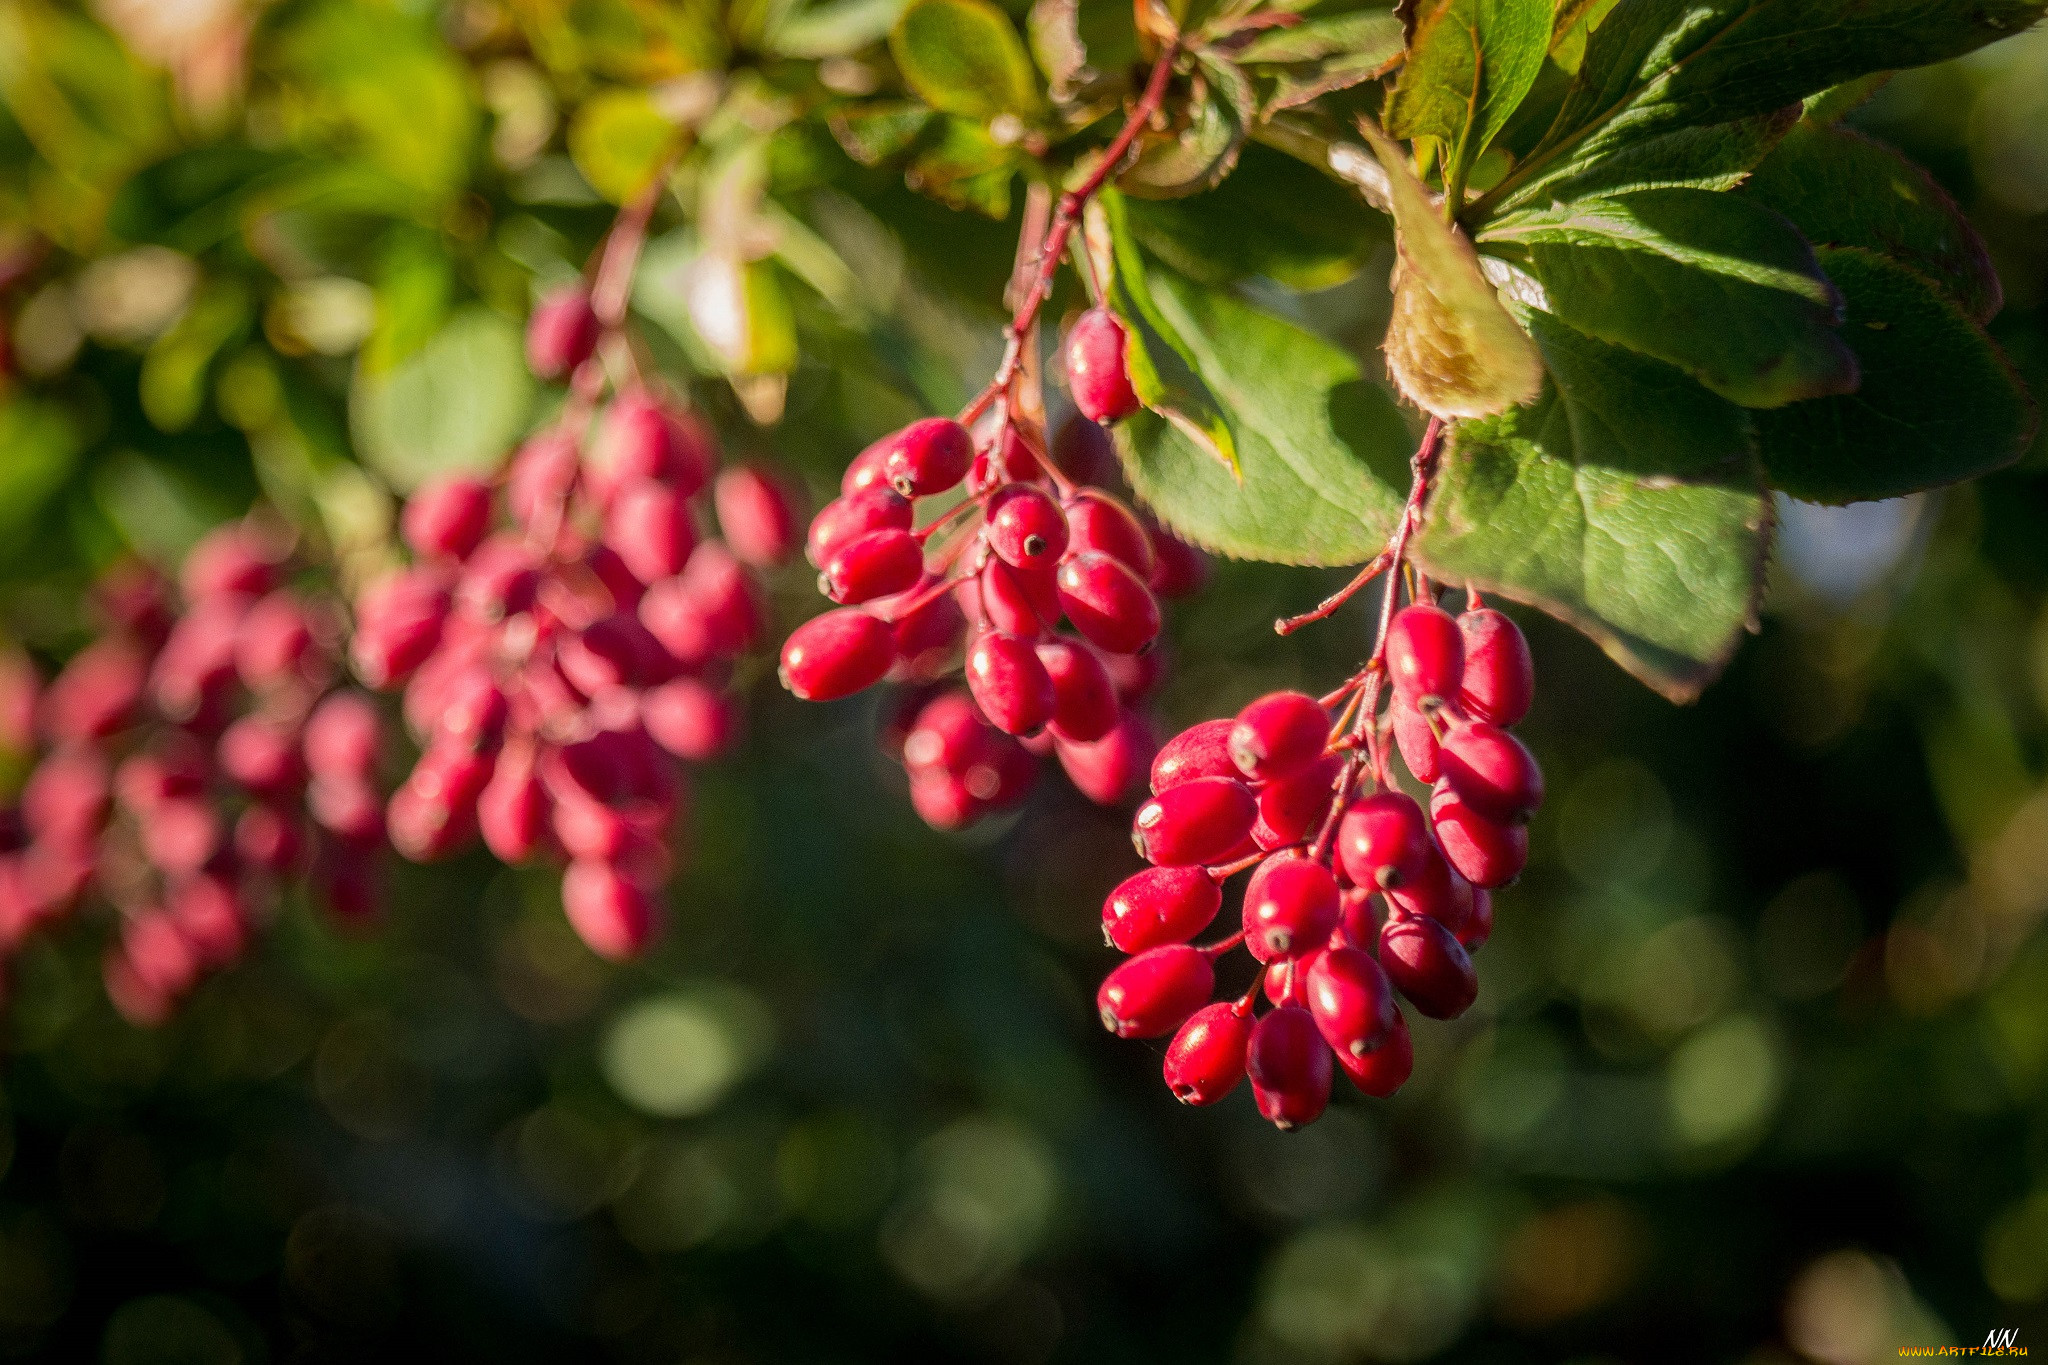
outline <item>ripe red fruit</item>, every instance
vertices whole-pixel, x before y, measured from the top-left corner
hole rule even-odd
[[[970,614],[984,614],[993,628],[1028,637],[1037,637],[1059,621],[1062,611],[1056,587],[1054,571],[1050,568],[1022,569],[996,559],[989,561],[966,589],[974,596],[966,605]]]
[[[580,859],[572,862],[563,875],[562,892],[565,914],[576,933],[596,955],[616,962],[639,955],[650,944],[657,928],[657,911],[649,895],[619,868],[604,862]]]
[[[39,840],[62,846],[83,848],[96,838],[106,819],[111,797],[110,779],[104,759],[92,750],[61,750],[45,758],[31,774],[21,793],[21,816],[26,829]]]
[[[806,553],[812,565],[820,567],[838,547],[868,532],[884,530],[911,530],[915,512],[911,502],[884,485],[876,485],[847,494],[827,504],[812,521],[808,534]]]
[[[367,778],[375,769],[382,743],[383,719],[375,704],[360,692],[338,691],[325,698],[311,713],[304,728],[303,745],[307,766],[315,775],[328,778]]]
[[[1152,948],[1133,957],[1112,971],[1099,988],[1097,1004],[1104,1027],[1121,1038],[1152,1037],[1172,1032],[1209,999],[1214,986],[1214,971],[1208,955],[1183,943]]]
[[[1438,841],[1449,864],[1476,888],[1497,888],[1515,880],[1526,864],[1529,848],[1529,832],[1525,823],[1491,821],[1470,807],[1446,779],[1438,784],[1431,797],[1431,815]]]
[[[1012,735],[1032,734],[1042,728],[1052,716],[1056,698],[1052,681],[1028,639],[990,630],[977,637],[966,656],[965,675],[971,693],[984,714],[996,728]]]
[[[1082,487],[1069,496],[1064,505],[1070,546],[1075,552],[1092,551],[1104,554],[1123,563],[1142,579],[1149,578],[1155,563],[1153,540],[1135,514],[1120,501],[1096,488]]]
[[[1308,767],[1322,757],[1330,729],[1329,715],[1317,700],[1300,692],[1274,692],[1255,700],[1240,711],[1230,731],[1228,743],[1233,763],[1246,777],[1258,780],[1282,779]]]
[[[250,792],[264,797],[277,798],[294,791],[303,777],[297,733],[258,714],[240,717],[223,732],[216,751],[222,771]]]
[[[696,545],[696,535],[687,502],[669,487],[650,479],[637,479],[620,488],[606,513],[604,539],[638,581],[647,585],[682,571]]]
[[[1207,582],[1211,563],[1203,551],[1154,525],[1151,529],[1154,564],[1147,583],[1157,595],[1164,598],[1177,599],[1193,595]]]
[[[700,679],[685,676],[647,691],[641,701],[641,718],[651,738],[673,755],[691,762],[708,762],[727,753],[738,740],[742,714],[733,699]]]
[[[526,353],[530,370],[540,378],[550,380],[563,378],[592,354],[601,334],[601,325],[592,308],[589,293],[580,282],[556,288],[543,297],[530,316],[526,336]]]
[[[1098,307],[1083,313],[1071,327],[1066,344],[1066,367],[1070,391],[1080,412],[1091,421],[1105,425],[1135,413],[1143,405],[1132,384],[1127,361],[1127,332],[1121,320],[1109,310]]]
[[[933,770],[959,774],[986,752],[992,731],[966,693],[951,689],[933,698],[920,707],[904,735],[901,757],[906,767],[912,771]]]
[[[305,838],[294,815],[280,807],[258,804],[245,809],[237,821],[234,836],[235,852],[244,863],[277,876],[287,875],[300,864],[305,848]]]
[[[306,682],[325,673],[324,660],[315,666],[316,646],[312,623],[295,593],[282,588],[257,601],[242,616],[236,628],[234,654],[236,671],[245,685],[261,693],[292,682]]]
[[[893,636],[887,624],[855,608],[842,608],[817,617],[794,630],[781,651],[779,674],[784,684],[795,696],[808,701],[829,701],[856,693],[880,680],[894,660]]]
[[[1377,1049],[1391,1034],[1397,1014],[1392,988],[1379,964],[1365,950],[1342,945],[1316,955],[1305,966],[1304,983],[1307,1006],[1327,1044],[1338,1054],[1358,1057]]]
[[[1451,1019],[1461,1014],[1473,1003],[1477,993],[1476,975],[1468,953],[1448,928],[1433,918],[1403,916],[1390,919],[1380,935],[1379,962],[1390,982],[1426,1016],[1437,1019]]]
[[[784,482],[757,466],[727,468],[716,478],[713,491],[714,509],[722,537],[740,560],[761,569],[773,568],[787,561],[796,549],[799,519],[795,496]]]
[[[138,831],[144,856],[150,864],[169,876],[189,875],[201,870],[220,848],[224,833],[219,816],[209,802],[199,797],[175,797],[159,803],[148,819],[138,823]]]
[[[1247,1053],[1247,1068],[1261,1115],[1284,1131],[1313,1122],[1326,1108],[1333,1075],[1332,1052],[1322,1039],[1308,1010],[1298,1005],[1284,1005],[1260,1018],[1252,1030]]]
[[[543,838],[550,815],[548,796],[534,769],[531,747],[521,746],[502,755],[477,800],[477,823],[484,843],[497,858],[508,863],[518,863],[531,856]]]
[[[315,778],[307,790],[307,807],[314,820],[358,853],[382,841],[385,832],[383,803],[367,780],[343,776],[331,778],[323,775]]]
[[[351,661],[359,677],[371,687],[382,689],[398,685],[435,650],[450,604],[450,591],[445,577],[418,568],[392,572],[368,587],[357,601],[356,630],[350,649]]]
[[[193,951],[201,970],[217,970],[234,962],[245,947],[249,925],[232,883],[219,876],[202,874],[182,882],[167,894],[164,912]]]
[[[106,637],[87,646],[71,659],[44,693],[39,704],[42,729],[56,742],[81,743],[106,737],[128,724],[145,691],[149,667],[148,656],[132,642],[118,637]]]
[[[1228,1096],[1246,1074],[1246,1057],[1254,1022],[1248,1010],[1241,1011],[1233,1002],[1217,1002],[1197,1010],[1180,1028],[1167,1049],[1163,1067],[1164,1078],[1171,1093],[1184,1104],[1211,1105]]]
[[[915,421],[886,440],[879,463],[882,480],[906,498],[929,496],[955,487],[967,476],[974,457],[972,438],[962,424],[949,418],[931,417]]]
[[[176,623],[150,669],[150,693],[158,709],[168,718],[203,728],[217,722],[235,682],[235,649],[238,628],[249,599],[238,596],[219,596],[202,601]]]
[[[696,493],[707,480],[713,458],[704,432],[647,392],[627,392],[615,398],[603,413],[582,463],[588,490],[600,505],[608,505],[621,489],[640,478],[668,483],[678,495],[686,498]]]
[[[1526,716],[1533,700],[1534,666],[1526,639],[1512,620],[1497,610],[1483,608],[1463,613],[1458,620],[1463,639],[1464,669],[1457,702],[1466,712],[1497,726],[1514,726]]]
[[[189,603],[196,604],[221,597],[254,598],[268,592],[277,585],[277,552],[246,522],[232,522],[217,527],[205,535],[188,553],[179,574],[181,590]]]
[[[1490,939],[1494,924],[1491,893],[1483,888],[1474,888],[1472,904],[1465,927],[1457,935],[1461,944],[1470,952],[1475,952]]]
[[[1134,819],[1133,838],[1140,855],[1158,866],[1195,866],[1220,862],[1244,842],[1257,816],[1257,804],[1250,791],[1237,781],[1225,778],[1200,778],[1171,787],[1140,806]]]
[[[998,491],[991,499],[986,513],[988,547],[1005,562],[1024,570],[1048,569],[1056,565],[1068,546],[1069,528],[1058,504],[1045,493],[1029,485],[1014,484]]]
[[[1425,917],[1438,921],[1454,934],[1461,932],[1471,911],[1472,887],[1466,879],[1453,870],[1433,845],[1422,873],[1410,882],[1384,892],[1391,915],[1411,917]],[[1362,933],[1356,939],[1361,943],[1370,941],[1370,936]]]
[[[1205,870],[1191,867],[1155,867],[1141,871],[1117,886],[1103,904],[1104,938],[1123,953],[1136,953],[1170,943],[1185,942],[1212,924],[1223,900],[1220,887]]]
[[[881,530],[863,534],[836,547],[826,560],[820,577],[824,593],[837,603],[856,604],[904,592],[916,585],[924,574],[922,545],[912,533],[900,530]]]
[[[1393,729],[1396,744],[1405,764],[1418,781],[1433,785],[1440,773],[1439,745],[1428,719],[1412,700],[1397,693],[1392,705]]]
[[[1385,657],[1390,678],[1399,694],[1412,698],[1451,699],[1457,695],[1463,668],[1463,638],[1455,618],[1431,603],[1415,603],[1394,615],[1386,638]]]
[[[420,486],[406,502],[400,524],[406,542],[421,556],[463,559],[477,546],[487,528],[490,514],[490,490],[481,480],[461,475],[447,475]]]
[[[1504,824],[1525,818],[1541,804],[1545,792],[1541,769],[1528,749],[1514,735],[1482,721],[1454,728],[1444,738],[1441,747],[1442,778],[1475,813]]]
[[[1242,916],[1246,947],[1260,963],[1301,956],[1323,947],[1339,920],[1339,889],[1329,868],[1292,850],[1271,856],[1259,865],[1246,887]]]
[[[1061,606],[1078,631],[1098,646],[1113,653],[1135,653],[1149,645],[1161,629],[1159,605],[1147,587],[1127,566],[1096,551],[1070,555],[1060,565],[1055,579]]]
[[[1336,849],[1346,874],[1356,885],[1384,889],[1407,885],[1421,876],[1433,852],[1426,820],[1419,805],[1402,791],[1383,791],[1353,802],[1339,822]]]
[[[1319,830],[1334,797],[1334,786],[1344,761],[1336,755],[1327,755],[1310,766],[1285,778],[1268,783],[1258,791],[1259,821],[1254,833],[1267,846],[1276,847],[1301,841]]]
[[[708,540],[697,547],[677,581],[681,589],[702,609],[715,651],[721,657],[734,657],[746,651],[756,640],[764,627],[764,614],[756,584],[750,574],[718,540]]]
[[[1340,1049],[1335,1052],[1336,1061],[1356,1086],[1365,1094],[1379,1098],[1391,1097],[1410,1078],[1413,1068],[1413,1040],[1404,1017],[1396,1007],[1390,1032],[1380,1046],[1363,1054],[1356,1054]]]
[[[1137,712],[1126,711],[1115,728],[1098,741],[1079,743],[1055,739],[1055,754],[1062,768],[1077,790],[1097,805],[1114,805],[1136,794],[1159,746],[1149,722]]]
[[[559,529],[566,499],[579,471],[580,456],[576,440],[556,430],[536,435],[523,444],[511,462],[506,477],[506,505],[513,518],[524,528],[538,530],[547,525]]]
[[[1055,636],[1038,642],[1034,649],[1052,684],[1054,701],[1050,724],[1057,735],[1070,741],[1087,742],[1100,739],[1114,728],[1121,713],[1115,688],[1101,659],[1084,643]]]
[[[1151,789],[1156,794],[1197,778],[1216,777],[1234,778],[1239,775],[1229,753],[1228,740],[1235,723],[1226,717],[1198,723],[1170,739],[1159,751],[1151,767]]]

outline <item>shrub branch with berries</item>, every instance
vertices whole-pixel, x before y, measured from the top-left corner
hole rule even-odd
[[[1434,1020],[1469,1008],[1498,890],[1520,873],[1543,777],[1513,730],[1534,695],[1529,646],[1492,600],[1548,612],[1670,698],[1696,697],[1757,618],[1780,496],[1850,503],[1971,479],[2019,457],[2036,415],[1986,328],[2001,300],[1981,240],[1922,170],[1840,122],[1894,70],[1958,57],[2038,20],[2043,0],[1419,1],[1382,13],[1331,0],[1031,7],[1031,41],[989,0],[914,0],[904,6],[783,7],[720,38],[724,66],[630,91],[599,19],[513,6],[488,42],[547,67],[568,123],[499,124],[485,164],[425,100],[403,154],[343,109],[313,120],[289,82],[251,89],[279,197],[332,232],[280,230],[269,206],[214,203],[208,146],[101,156],[73,202],[0,266],[0,291],[67,285],[94,224],[134,235],[184,311],[149,325],[136,290],[94,336],[145,339],[140,404],[165,433],[212,408],[243,435],[271,503],[204,538],[175,573],[104,552],[90,643],[33,639],[52,669],[14,655],[0,674],[3,737],[32,761],[0,854],[0,955],[93,904],[111,911],[105,979],[125,1014],[153,1021],[244,946],[301,882],[351,924],[377,916],[388,850],[424,862],[480,842],[502,861],[557,865],[567,919],[596,953],[622,959],[651,943],[688,807],[687,766],[732,751],[752,652],[770,642],[767,575],[803,548],[831,605],[786,635],[779,676],[798,698],[827,703],[890,682],[881,735],[926,822],[950,830],[1020,802],[1047,757],[1098,804],[1131,803],[1144,870],[1109,894],[1104,932],[1130,958],[1101,985],[1102,1019],[1121,1036],[1164,1036],[1172,1092],[1209,1104],[1249,1073],[1261,1112],[1284,1127],[1315,1119],[1340,1068],[1368,1094],[1391,1094],[1411,1067],[1407,1005]],[[1162,602],[1199,590],[1212,556],[1357,571],[1282,634],[1330,619],[1367,586],[1378,589],[1370,650],[1326,695],[1278,692],[1160,743],[1145,708],[1164,667]],[[1352,280],[1392,248],[1384,337],[1320,336],[1296,294]],[[801,533],[796,476],[718,464],[719,436],[775,447],[831,449],[838,490]],[[287,278],[299,254],[380,231],[371,322],[349,284]],[[65,428],[66,352],[33,351],[22,439]],[[832,385],[900,414],[819,440],[805,421]],[[356,351],[345,400],[356,463],[302,415]],[[384,152],[360,181],[390,187],[321,220],[334,161]],[[426,280],[407,251],[429,222],[461,247],[463,268]],[[1002,295],[1009,321],[979,355],[947,326]],[[1197,945],[1244,873],[1242,927]],[[583,235],[551,207],[591,200],[615,205]],[[360,509],[402,491],[397,540]],[[285,6],[270,21],[311,52],[322,39]],[[935,232],[904,186],[963,214]],[[523,361],[502,312],[528,310]],[[577,282],[528,291],[525,266]]]

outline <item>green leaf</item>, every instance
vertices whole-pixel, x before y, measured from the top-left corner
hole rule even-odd
[[[1803,239],[1780,217],[1735,195],[1671,187],[1517,213],[1486,228],[1481,241],[1490,254],[1507,258],[1532,276],[1541,296],[1527,300],[1587,334],[1679,366],[1716,392],[1748,407],[1775,407],[1795,400],[1852,390],[1857,378],[1854,356],[1835,330],[1841,303]]]
[[[1030,47],[1057,98],[1064,100],[1109,73],[1127,71],[1141,60],[1131,6],[1127,4],[1086,3],[1082,0],[1036,0],[1028,14],[1026,24]]]
[[[252,310],[247,291],[237,280],[225,279],[209,283],[174,326],[153,342],[144,358],[138,391],[146,417],[161,431],[180,431],[198,417],[208,395],[207,381],[216,357],[246,330]]]
[[[1012,180],[1024,157],[1018,148],[997,142],[983,123],[961,118],[941,117],[934,135],[927,137],[905,171],[908,185],[955,208],[971,210],[999,220],[1009,213]]]
[[[1264,117],[1306,104],[1326,94],[1351,87],[1387,74],[1402,59],[1405,49],[1401,21],[1387,12],[1366,11],[1312,20],[1290,28],[1271,29],[1238,51],[1237,60],[1271,85],[1261,105]]]
[[[1234,478],[1240,473],[1234,440],[1216,398],[1199,374],[1197,350],[1160,309],[1150,289],[1148,267],[1130,227],[1124,197],[1113,191],[1104,191],[1089,208],[1095,236],[1107,232],[1112,258],[1108,300],[1127,326],[1126,360],[1134,390],[1147,409],[1167,420]]]
[[[1327,288],[1354,275],[1392,238],[1386,217],[1364,210],[1349,190],[1291,157],[1256,144],[1246,145],[1236,170],[1208,193],[1180,200],[1130,200],[1126,205],[1132,229],[1148,250],[1182,273],[1214,285],[1262,274],[1296,290]]]
[[[58,406],[19,392],[0,400],[0,449],[7,453],[0,461],[0,543],[10,547],[33,528],[53,493],[62,486],[75,468],[83,448],[73,421]],[[0,558],[11,558],[8,550],[0,547]]]
[[[1528,317],[1551,376],[1538,402],[1487,420],[1459,423],[1451,434],[1414,552],[1431,577],[1476,586],[1540,608],[1586,632],[1621,665],[1672,700],[1690,700],[1718,673],[1755,617],[1768,547],[1770,502],[1757,477],[1746,415],[1671,367],[1585,336],[1540,313]]]
[[[1539,391],[1542,373],[1538,350],[1502,304],[1494,286],[1483,277],[1471,243],[1444,222],[1398,148],[1367,122],[1360,125],[1387,173],[1396,226],[1397,262],[1385,349],[1390,372],[1403,393],[1424,410],[1443,417],[1482,417],[1533,399]]]
[[[656,173],[677,136],[676,126],[658,109],[648,91],[613,89],[594,94],[579,106],[568,128],[567,141],[572,160],[594,190],[613,203],[621,203],[640,192]]]
[[[1925,172],[1890,149],[1848,129],[1826,124],[1800,123],[1756,170],[1742,193],[1784,215],[1816,246],[1858,246],[1887,255],[1940,285],[1978,322],[1988,322],[2000,307],[2003,292],[1984,243],[1951,198]]]
[[[910,101],[894,101],[857,106],[838,111],[829,116],[828,126],[841,147],[856,161],[865,166],[877,166],[908,151],[938,116],[928,106]]]
[[[1545,143],[1503,186],[1530,186],[1656,130],[1721,123],[1763,114],[1866,73],[1927,64],[1951,58],[2026,28],[2043,14],[2045,0],[1865,0],[1831,5],[1812,0],[1622,0],[1592,35],[1578,79]]]
[[[501,315],[473,305],[457,312],[429,343],[393,368],[383,371],[359,359],[350,394],[351,427],[359,452],[400,490],[408,490],[435,475],[458,470],[482,471],[495,468],[524,429],[533,394],[519,328]]]
[[[890,31],[890,50],[909,87],[936,110],[969,118],[986,119],[1004,113],[1027,115],[1037,112],[1040,102],[1034,73],[1016,29],[1002,10],[984,0],[913,0]]]
[[[1425,0],[1417,12],[1407,58],[1386,105],[1387,131],[1397,138],[1433,137],[1441,143],[1443,161],[1459,179],[1501,130],[1538,77],[1549,47],[1553,14],[1552,0]]]
[[[1151,276],[1153,301],[1162,317],[1189,346],[1196,368],[1224,408],[1238,454],[1240,480],[1161,416],[1144,411],[1120,423],[1116,441],[1135,490],[1176,535],[1228,556],[1288,564],[1337,565],[1362,563],[1380,550],[1404,499],[1394,486],[1406,482],[1406,460],[1413,441],[1387,392],[1364,380],[1355,359],[1325,341],[1225,294],[1202,288],[1159,268]]]
[[[1674,129],[1632,142],[1526,194],[1509,197],[1498,206],[1497,216],[1537,198],[1547,202],[1624,194],[1651,188],[1688,188],[1721,191],[1737,188],[1797,123],[1798,106],[1789,106],[1769,114],[1706,127]]]
[[[1232,171],[1257,115],[1256,95],[1249,79],[1234,64],[1199,53],[1188,99],[1170,131],[1143,143],[1137,160],[1118,177],[1117,186],[1126,193],[1145,198],[1168,198],[1197,193],[1212,188]]]
[[[1984,331],[1927,279],[1887,257],[1855,247],[1822,249],[1821,261],[1848,301],[1844,332],[1864,371],[1864,385],[1853,394],[1815,400],[1756,415],[1764,466],[1770,484],[1802,499],[1832,503],[1883,498],[1975,477],[2012,463],[2027,449],[2037,414],[2004,356]]]
[[[1804,103],[1803,118],[1814,123],[1832,123],[1844,117],[1866,102],[1893,77],[1893,71],[1879,71],[1847,81],[1807,97]]]
[[[832,0],[778,16],[770,27],[766,40],[768,48],[781,55],[803,59],[819,59],[851,55],[883,38],[897,20],[906,0]]]

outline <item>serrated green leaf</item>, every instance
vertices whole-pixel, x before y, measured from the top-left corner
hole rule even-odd
[[[1148,198],[1171,198],[1211,189],[1233,169],[1257,115],[1256,95],[1248,78],[1232,63],[1199,53],[1188,98],[1173,129],[1141,145],[1140,155],[1117,179],[1118,188],[1128,194]]]
[[[1254,143],[1244,149],[1237,169],[1211,192],[1183,199],[1129,201],[1126,206],[1134,232],[1150,252],[1187,276],[1215,285],[1262,274],[1296,290],[1324,289],[1352,276],[1392,239],[1386,217],[1365,211],[1343,186],[1294,159]]]
[[[1929,64],[1960,55],[2028,27],[2044,13],[2044,0],[1857,0],[1850,4],[1822,4],[1815,0],[1622,0],[1593,34],[1573,89],[1543,145],[1498,188],[1498,197],[1538,184],[1656,130],[1730,122],[1773,110],[1869,72]]]
[[[675,125],[659,110],[646,90],[611,89],[592,96],[580,105],[570,123],[566,140],[573,161],[591,187],[611,202],[621,203],[638,193],[656,173],[678,133]]]
[[[1144,411],[1120,423],[1116,441],[1135,490],[1176,535],[1227,556],[1287,564],[1334,565],[1361,563],[1380,550],[1403,501],[1394,481],[1404,482],[1412,439],[1386,391],[1364,380],[1355,360],[1326,341],[1233,298],[1157,268],[1151,275],[1152,295],[1160,315],[1189,345],[1196,367],[1226,412],[1238,454],[1240,480],[1159,415]]]
[[[1667,365],[1594,340],[1539,313],[1528,316],[1551,376],[1539,401],[1487,420],[1459,423],[1450,436],[1415,548],[1418,563],[1434,578],[1473,585],[1540,608],[1584,631],[1621,665],[1672,700],[1690,700],[1720,671],[1754,617],[1768,548],[1770,503],[1757,475],[1746,414]]]
[[[1386,131],[1398,138],[1432,137],[1441,143],[1441,158],[1458,180],[1499,133],[1536,80],[1548,51],[1553,19],[1552,0],[1424,0],[1417,11],[1408,54],[1386,106]]]
[[[1835,330],[1841,303],[1803,239],[1782,218],[1737,196],[1675,187],[1515,213],[1485,229],[1482,246],[1525,270],[1541,289],[1541,308],[1589,335],[1677,365],[1714,391],[1748,407],[1768,407],[1855,388],[1855,358]]]
[[[1308,63],[1336,56],[1371,56],[1388,63],[1401,54],[1403,46],[1399,21],[1390,12],[1362,11],[1356,13],[1311,19],[1290,27],[1274,28],[1262,33],[1237,51],[1237,60],[1244,65]]]
[[[1425,410],[1444,417],[1485,416],[1533,399],[1540,390],[1542,371],[1538,350],[1500,301],[1494,286],[1482,276],[1472,244],[1442,220],[1400,150],[1368,123],[1360,125],[1388,176],[1396,227],[1397,264],[1394,276],[1392,311],[1385,344],[1389,370],[1403,394]]]
[[[1689,188],[1721,191],[1738,187],[1794,126],[1798,117],[1797,105],[1782,110],[1724,124],[1674,130],[1645,137],[1543,186],[1539,196],[1547,202],[1624,194],[1651,188]],[[1501,216],[1537,194],[1504,200],[1496,213]]]
[[[408,490],[434,475],[460,470],[477,471],[495,468],[524,429],[533,394],[519,327],[496,313],[474,306],[458,311],[430,342],[393,368],[380,371],[359,359],[350,393],[350,423],[358,451],[398,489]]]
[[[909,87],[937,111],[985,120],[1003,112],[1023,116],[1037,112],[1040,102],[1035,75],[1020,38],[1006,13],[984,0],[913,0],[890,31],[890,50]]]
[[[1984,243],[1951,198],[1924,171],[1890,149],[1846,128],[1809,122],[1797,125],[1745,184],[1742,194],[1784,215],[1816,246],[1859,246],[1892,257],[1938,284],[1978,322],[1987,322],[1999,309],[2003,292]]]
[[[1168,420],[1234,478],[1239,475],[1238,456],[1232,434],[1215,396],[1198,373],[1198,353],[1160,309],[1150,287],[1150,269],[1132,231],[1124,197],[1109,190],[1097,197],[1095,216],[1108,235],[1113,263],[1109,282],[1110,302],[1128,328],[1126,361],[1134,390],[1148,410]]]
[[[1930,281],[1886,256],[1856,248],[1822,249],[1821,262],[1848,301],[1844,334],[1864,370],[1864,383],[1857,393],[1800,403],[1756,416],[1764,468],[1771,485],[1809,501],[1844,502],[1888,497],[1979,476],[2015,461],[2028,446],[2037,420],[2030,400],[1997,345]]]

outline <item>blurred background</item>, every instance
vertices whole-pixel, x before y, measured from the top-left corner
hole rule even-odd
[[[921,826],[874,740],[877,700],[803,708],[759,670],[747,745],[702,778],[666,943],[643,965],[602,966],[565,927],[553,880],[474,858],[404,872],[383,931],[351,938],[291,904],[261,948],[158,1031],[132,1029],[104,1001],[93,933],[34,943],[12,966],[0,1067],[0,1358],[135,1365],[365,1360],[907,1361],[1873,1362],[2002,1330],[2048,1349],[2048,442],[1971,488],[1837,511],[1786,504],[1764,629],[1698,706],[1674,710],[1566,630],[1525,614],[1540,672],[1530,736],[1552,784],[1525,880],[1500,897],[1478,1005],[1457,1023],[1416,1028],[1416,1079],[1391,1103],[1347,1095],[1307,1131],[1276,1134],[1241,1093],[1214,1110],[1182,1110],[1158,1082],[1159,1044],[1117,1043],[1094,1019],[1101,896],[1136,865],[1123,824],[1047,775],[1020,814],[950,837]],[[990,369],[1014,228],[912,196],[899,173],[863,170],[791,106],[814,81],[859,89],[861,68],[816,36],[802,74],[758,41],[769,5],[318,0],[0,0],[0,632],[54,661],[84,639],[80,586],[126,549],[171,562],[208,525],[267,499],[342,569],[388,543],[394,496],[432,470],[497,458],[535,417],[517,331],[533,291],[580,269],[656,124],[699,127],[678,200],[728,211],[663,213],[638,293],[643,325],[738,454],[780,458],[823,493],[858,446],[916,414],[955,407]],[[1993,330],[2038,396],[2048,395],[2048,31],[1890,82],[1852,121],[1931,168],[1989,240],[2008,298]],[[1220,564],[1207,594],[1173,612],[1167,724],[1225,713],[1273,686],[1328,687],[1364,651],[1368,602],[1282,643],[1269,622],[1318,601],[1342,576]],[[1384,318],[1384,242],[1363,222],[1319,293],[1252,288],[1370,356]],[[710,257],[736,261],[745,305],[712,329],[684,286]],[[787,622],[816,609],[801,569],[778,586]]]

